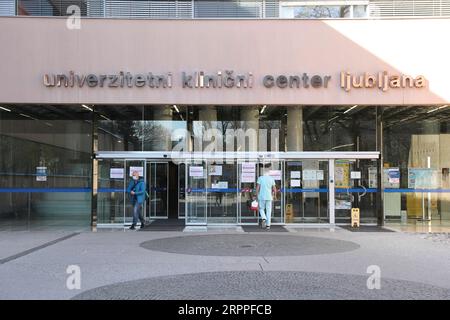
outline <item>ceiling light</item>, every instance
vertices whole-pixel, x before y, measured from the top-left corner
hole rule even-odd
[[[358,105],[354,105],[354,106],[350,108],[343,112],[345,114],[349,112],[357,107],[358,107]]]
[[[0,109],[5,110],[3,111],[11,112],[11,110],[4,107],[0,107]]]
[[[444,105],[440,107],[437,107],[437,108],[427,111],[427,113],[431,113],[442,109],[448,107],[448,105]]]
[[[176,105],[173,105],[174,108],[177,113],[181,113],[180,112]]]
[[[263,108],[262,108],[260,113],[263,114],[267,106],[268,105],[264,105]]]
[[[82,104],[82,107],[92,112],[94,110],[86,105]]]
[[[35,120],[39,120],[35,118],[26,114],[20,113],[21,116]]]

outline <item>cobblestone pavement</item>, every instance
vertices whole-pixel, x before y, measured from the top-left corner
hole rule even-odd
[[[446,232],[442,233],[419,233],[418,235],[423,239],[425,239],[430,240],[434,242],[438,242],[450,245],[450,233],[444,233]]]
[[[151,250],[194,255],[215,256],[295,256],[334,253],[350,251],[358,249],[360,246],[353,242],[341,240],[315,237],[283,234],[226,234],[222,235],[207,235],[185,236],[157,239],[141,243],[141,247]]]
[[[84,292],[73,298],[78,300],[139,299],[185,299],[190,300],[215,299],[259,299],[274,300],[281,299],[285,300],[294,299],[351,299],[364,300],[375,299],[380,300],[403,299],[450,299],[450,290],[414,282],[388,279],[382,279],[380,289],[367,289],[367,277],[353,275],[331,274],[304,272],[260,272],[256,271],[248,272],[241,272],[218,272],[189,274],[151,278],[109,285]]]
[[[97,232],[0,232],[0,299],[237,299],[450,299],[450,255],[448,234],[427,234],[395,232],[351,232],[338,228],[291,228],[286,232],[244,232],[235,228],[209,229],[203,231],[193,230],[188,232],[170,231],[137,232],[124,229],[110,229]],[[373,267],[380,268],[381,290],[368,290],[367,282],[371,275],[368,270]],[[80,271],[80,289],[70,289],[67,284],[71,274],[67,271],[69,266],[78,266]]]

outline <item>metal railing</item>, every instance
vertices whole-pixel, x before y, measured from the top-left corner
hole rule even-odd
[[[367,4],[367,18],[418,17],[450,17],[450,0],[381,0],[349,1],[305,0],[301,1],[287,0],[0,0],[0,16],[22,15],[43,16],[64,16],[74,14],[68,8],[72,5],[76,5],[79,9],[82,16],[89,17],[161,19],[188,19],[229,18],[248,19],[282,18],[281,9],[286,6],[314,6],[318,7],[325,6],[336,6],[342,2],[342,6],[358,2]]]

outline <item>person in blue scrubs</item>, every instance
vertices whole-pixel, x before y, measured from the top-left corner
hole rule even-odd
[[[274,196],[276,192],[276,187],[275,180],[269,174],[269,166],[264,169],[264,175],[260,176],[257,181],[257,185],[256,192],[257,192],[258,204],[260,216],[262,220],[261,227],[269,231],[271,223],[272,203]]]

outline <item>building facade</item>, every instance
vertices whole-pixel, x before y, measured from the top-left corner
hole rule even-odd
[[[450,221],[450,107],[448,45],[441,36],[450,31],[450,4],[445,1],[100,1],[5,0],[0,6],[0,151],[0,224],[7,226],[122,226],[131,223],[130,200],[125,191],[132,171],[138,170],[146,182],[149,195],[144,208],[147,219],[182,219],[187,225],[236,224],[258,224],[258,216],[250,207],[257,177],[267,171],[275,178],[278,191],[273,203],[273,222],[281,224],[350,224],[351,208],[360,208],[362,223],[381,225],[390,221]]]

